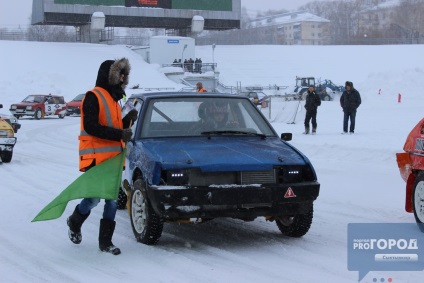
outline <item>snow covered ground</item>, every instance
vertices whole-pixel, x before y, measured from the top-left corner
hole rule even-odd
[[[321,193],[315,204],[314,222],[308,234],[299,239],[283,237],[274,223],[270,223],[261,218],[251,222],[228,219],[220,219],[198,225],[166,224],[158,246],[147,246],[136,242],[132,232],[127,211],[117,211],[117,226],[113,241],[123,252],[118,257],[98,251],[98,227],[103,209],[102,204],[95,208],[83,227],[83,242],[79,245],[72,244],[67,237],[66,217],[71,213],[78,201],[71,202],[61,218],[51,221],[31,223],[36,214],[68,185],[79,176],[77,158],[79,117],[47,118],[42,120],[20,119],[22,127],[17,134],[18,140],[11,163],[0,165],[0,196],[4,203],[0,207],[0,282],[234,282],[358,282],[358,272],[347,271],[347,223],[414,223],[413,215],[404,211],[404,183],[396,167],[395,152],[401,152],[407,134],[422,117],[422,99],[421,83],[424,73],[424,59],[421,45],[403,46],[217,46],[214,55],[224,84],[235,85],[240,82],[244,85],[292,85],[296,75],[321,77],[342,84],[347,80],[352,81],[361,94],[363,102],[357,113],[356,135],[341,135],[343,114],[337,101],[323,102],[318,111],[318,134],[314,136],[302,136],[304,113],[302,105],[297,109],[297,102],[283,103],[275,99],[271,109],[262,109],[278,132],[290,132],[294,134],[292,143],[310,158],[316,170],[321,186]],[[63,95],[66,101],[94,86],[98,68],[102,61],[127,56],[133,66],[129,86],[181,88],[157,71],[158,66],[147,64],[126,47],[83,44],[18,42],[0,41],[0,102],[5,106],[0,112],[7,113],[10,104],[20,101],[29,94],[50,93]],[[364,282],[392,278],[393,282],[422,282],[423,272],[371,272],[365,277]],[[201,57],[204,62],[212,62],[212,46],[196,47],[196,57]],[[296,110],[299,109],[294,124],[290,124]],[[402,102],[398,103],[398,93],[402,94]]]

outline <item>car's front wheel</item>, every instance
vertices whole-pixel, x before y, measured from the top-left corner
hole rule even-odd
[[[324,101],[330,101],[330,96],[329,95],[325,95],[323,98]]]
[[[279,229],[284,235],[292,237],[301,237],[305,235],[309,230],[311,226],[313,218],[313,207],[311,207],[310,211],[304,214],[299,214],[291,216],[275,216],[276,222]]]
[[[42,118],[43,118],[43,114],[41,109],[39,108],[37,109],[36,110],[34,116],[34,118],[38,120]]]
[[[65,118],[65,114],[60,114],[57,116],[61,119]]]
[[[13,154],[13,150],[11,151],[3,151],[1,154],[1,158],[2,162],[7,163],[11,162]]]
[[[413,200],[414,215],[416,222],[418,225],[421,231],[424,232],[424,178],[424,172],[422,171],[421,171],[416,178],[414,185],[413,192]]]
[[[146,198],[145,183],[142,179],[137,179],[134,183],[134,187],[131,193],[130,210],[130,214],[132,229],[136,238],[138,242],[149,245],[153,245],[157,243],[162,233],[164,220],[160,216],[155,213],[148,199]]]

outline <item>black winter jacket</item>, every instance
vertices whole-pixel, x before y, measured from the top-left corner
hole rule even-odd
[[[307,111],[311,111],[312,112],[317,111],[318,106],[322,105],[321,104],[321,100],[319,96],[315,91],[311,92],[308,89],[306,99],[305,106],[304,106]]]
[[[356,89],[352,88],[350,92],[348,92],[345,90],[340,98],[340,102],[341,106],[342,107],[344,112],[355,112],[361,103],[361,98],[359,93]]]
[[[100,110],[98,100],[94,93],[88,91],[85,96],[83,105],[84,119],[83,121],[85,130],[88,134],[99,138],[116,141],[122,140],[122,130],[106,126],[100,125],[98,119]],[[127,61],[122,59],[118,61],[108,60],[102,63],[99,69],[96,82],[96,86],[101,87],[108,91],[113,99],[118,102],[125,94],[123,88],[124,86],[117,82],[117,78],[119,78],[121,73],[125,75],[124,83],[128,83],[127,79],[130,67]],[[131,119],[127,116],[123,118],[123,123],[124,129],[128,128]]]

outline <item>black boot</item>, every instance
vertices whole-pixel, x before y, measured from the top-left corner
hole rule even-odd
[[[81,227],[84,222],[90,214],[90,212],[86,215],[81,214],[78,209],[78,205],[77,204],[73,213],[67,220],[67,225],[69,226],[68,235],[71,241],[75,244],[79,244],[82,240]]]
[[[113,245],[112,241],[112,237],[115,229],[116,222],[111,220],[103,219],[100,220],[99,239],[99,246],[100,250],[106,252],[111,253],[114,255],[118,255],[121,253],[120,249]]]

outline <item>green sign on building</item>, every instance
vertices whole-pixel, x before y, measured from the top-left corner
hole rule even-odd
[[[54,4],[78,4],[82,5],[105,6],[137,6],[141,7],[146,6],[150,7],[167,8],[175,9],[198,10],[223,11],[232,11],[232,0],[160,0],[156,1],[128,0],[54,0]]]

